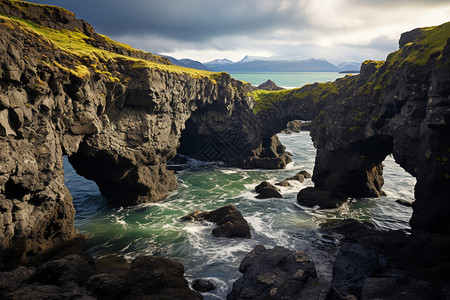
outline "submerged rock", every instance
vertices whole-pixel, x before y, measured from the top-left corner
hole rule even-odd
[[[275,183],[275,185],[285,187],[292,187],[292,185],[286,180],[282,180],[284,181],[281,181],[277,183]]]
[[[196,279],[192,284],[192,288],[197,291],[202,292],[207,292],[216,289],[216,287],[214,283],[212,281],[203,279]]]
[[[184,221],[208,221],[216,223],[219,226],[212,230],[212,234],[217,237],[225,237],[234,238],[232,237],[250,238],[251,236],[250,228],[247,222],[242,215],[233,205],[230,204],[214,210],[210,211],[202,211],[198,210],[191,213],[181,218]]]
[[[343,204],[347,199],[336,197],[330,192],[326,191],[319,190],[315,188],[311,187],[306,188],[301,190],[300,191],[297,196],[297,200],[299,204],[304,206],[311,207],[318,206],[322,209],[328,209],[335,208]]]
[[[282,196],[277,187],[266,181],[263,181],[263,182],[256,186],[255,191],[260,194],[255,197],[259,199],[274,198],[282,198]]]
[[[298,173],[299,174],[295,174],[295,175],[288,178],[285,180],[295,180],[300,182],[300,183],[304,182],[305,178],[302,174]]]
[[[263,246],[259,245],[252,250],[243,260],[240,265],[239,270],[244,275],[234,283],[232,291],[227,296],[227,300],[244,299],[324,299],[328,292],[329,285],[319,282],[314,264],[302,251],[294,251],[278,246],[272,249],[267,249]]]
[[[397,199],[395,202],[401,205],[408,207],[412,207],[412,206],[414,202],[415,201],[412,201],[404,199]]]

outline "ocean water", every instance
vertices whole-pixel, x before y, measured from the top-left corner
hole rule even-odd
[[[321,236],[318,230],[321,223],[342,219],[353,218],[368,221],[381,230],[408,230],[412,209],[395,203],[397,199],[414,200],[414,189],[415,179],[400,168],[389,155],[384,162],[385,196],[377,199],[369,198],[353,199],[338,209],[320,210],[303,207],[297,204],[296,197],[298,191],[313,184],[310,179],[302,183],[291,181],[293,187],[281,188],[283,199],[255,199],[254,186],[265,180],[274,183],[287,178],[302,170],[312,173],[316,153],[308,131],[289,135],[279,134],[280,140],[293,155],[293,162],[283,170],[246,170],[226,167],[218,163],[200,162],[194,159],[189,159],[183,170],[177,174],[178,190],[161,202],[128,208],[114,208],[109,206],[94,183],[78,176],[64,157],[64,163],[66,184],[72,194],[76,211],[75,227],[82,233],[89,236],[88,250],[94,257],[112,259],[117,258],[129,261],[140,255],[153,255],[169,257],[184,264],[186,278],[191,282],[199,277],[211,280],[218,286],[216,290],[203,294],[205,299],[225,299],[232,287],[232,283],[241,276],[238,270],[241,260],[257,245],[261,244],[269,248],[276,246],[305,251],[315,263],[320,276],[331,279],[331,261],[334,241]],[[251,228],[252,239],[215,238],[211,233],[214,224],[207,222],[183,222],[179,218],[193,211],[215,209],[227,204],[233,204],[241,211]],[[332,80],[343,75],[336,73],[303,74],[281,73],[240,73],[243,77],[233,73],[233,77],[250,82],[255,85],[270,79],[285,87],[302,85],[305,80],[309,83]]]
[[[376,199],[353,199],[339,209],[318,210],[302,207],[296,203],[296,195],[300,189],[313,185],[310,179],[302,183],[292,181],[293,187],[282,189],[283,199],[255,199],[254,186],[266,179],[273,183],[288,178],[302,169],[312,173],[315,153],[308,131],[289,135],[279,134],[280,140],[293,155],[293,162],[283,170],[247,170],[225,167],[218,163],[204,163],[190,158],[184,170],[177,174],[179,189],[162,202],[127,208],[114,208],[109,206],[94,183],[78,176],[65,158],[65,174],[66,184],[74,199],[74,204],[77,211],[75,225],[80,232],[89,236],[88,250],[95,258],[110,257],[121,257],[129,261],[139,255],[153,255],[169,257],[184,264],[186,271],[186,278],[190,281],[200,278],[210,279],[219,287],[214,292],[204,293],[205,299],[224,299],[235,281],[241,275],[238,270],[241,261],[256,245],[261,244],[269,248],[279,245],[287,248],[306,251],[314,261],[320,275],[330,278],[331,267],[330,262],[333,242],[322,237],[318,230],[320,224],[331,220],[355,218],[370,222],[382,230],[397,229],[408,230],[412,209],[395,203],[398,198],[414,200],[413,189],[416,180],[401,169],[390,156],[385,159],[385,191],[387,196]],[[180,222],[181,217],[197,209],[206,210],[218,208],[227,204],[233,204],[239,209],[251,226],[252,239],[240,239],[217,238],[211,235],[214,224],[207,222]]]
[[[303,86],[303,85],[318,82],[320,83],[329,81],[333,81],[337,78],[343,77],[349,74],[341,74],[337,72],[269,72],[231,72],[230,75],[234,78],[243,81],[250,82],[252,85],[257,86],[265,82],[270,79],[274,82],[279,86],[285,88],[293,88]]]

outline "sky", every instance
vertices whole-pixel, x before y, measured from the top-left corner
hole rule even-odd
[[[139,49],[157,54],[169,55],[179,59],[188,58],[203,62],[225,58],[235,61],[242,59],[245,55],[256,56],[299,57],[325,59],[335,64],[348,61],[362,62],[367,59],[384,60],[389,53],[398,49],[398,40],[401,33],[420,27],[437,25],[450,21],[450,0],[254,0],[79,0],[35,0],[30,2],[61,6],[75,13],[77,17],[84,19],[93,25],[97,32]]]

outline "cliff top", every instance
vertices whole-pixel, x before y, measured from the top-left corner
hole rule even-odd
[[[253,111],[255,115],[260,111],[268,109],[278,102],[290,99],[295,98],[301,101],[307,98],[313,97],[315,103],[319,102],[332,94],[338,94],[342,87],[346,87],[353,86],[359,94],[370,94],[375,91],[381,91],[391,84],[392,80],[391,76],[398,70],[406,64],[418,68],[425,68],[429,66],[439,65],[442,58],[443,51],[450,38],[450,21],[439,26],[418,28],[406,33],[402,34],[399,44],[401,49],[389,54],[386,61],[379,61],[367,60],[362,64],[360,74],[338,79],[334,82],[321,83],[317,83],[290,90],[272,91],[257,90],[253,92],[253,96],[256,101]],[[441,67],[450,67],[441,65]]]
[[[168,59],[135,49],[127,45],[115,41],[103,35],[96,33],[92,26],[84,20],[77,19],[73,13],[63,8],[46,5],[40,5],[17,0],[0,0],[0,25],[6,26],[8,29],[19,30],[38,35],[58,49],[78,58],[89,62],[104,61],[111,59],[116,59],[129,60],[133,67],[138,68],[152,68],[174,73],[184,73],[196,78],[201,77],[206,77],[214,81],[217,74],[213,72],[204,71],[176,66],[170,63]],[[71,71],[82,78],[84,73],[87,75],[89,65],[81,63]]]

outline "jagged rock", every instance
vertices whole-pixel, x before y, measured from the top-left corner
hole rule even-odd
[[[288,178],[285,180],[295,180],[300,182],[300,183],[304,182],[305,178],[303,174],[297,173],[299,174],[295,174],[295,175]]]
[[[56,260],[51,260],[35,268],[29,268],[21,267],[8,272],[0,272],[0,298],[7,300],[34,299],[118,299],[144,299],[148,298],[157,299],[202,299],[201,295],[189,289],[188,283],[184,276],[184,268],[181,264],[165,258],[148,256],[135,258],[129,268],[117,268],[106,269],[94,274],[93,260],[85,253],[79,255],[69,255]]]
[[[309,207],[319,206],[322,209],[327,209],[336,208],[348,200],[346,199],[338,197],[327,191],[322,191],[312,187],[308,187],[303,189],[298,193],[297,198],[298,204]]]
[[[3,293],[12,292],[16,290],[23,284],[28,282],[31,277],[35,274],[36,268],[32,267],[28,268],[22,266],[8,272],[0,272],[0,297]]]
[[[366,279],[373,276],[378,266],[379,258],[376,251],[367,248],[359,244],[351,243],[344,243],[340,248],[340,249],[333,267],[333,278],[331,284],[335,287],[342,293],[345,295],[359,295]]]
[[[11,293],[5,294],[3,299],[8,300],[37,299],[75,299],[92,300],[96,300],[97,298],[92,297],[86,289],[75,284],[76,283],[72,283],[67,285],[62,286],[52,285],[45,285],[31,284],[25,285]]]
[[[120,269],[114,268],[93,276],[89,278],[88,289],[92,294],[100,299],[142,299],[146,298],[157,299],[202,299],[201,295],[189,289],[188,283],[184,276],[184,268],[181,264],[165,258],[150,256],[143,256],[135,259],[131,264],[130,269]]]
[[[212,281],[203,279],[196,279],[192,284],[192,288],[197,291],[202,292],[207,292],[216,289],[216,287]]]
[[[267,249],[263,246],[259,245],[252,250],[243,260],[240,265],[239,270],[244,275],[234,283],[232,291],[227,296],[227,300],[240,299],[306,299],[302,293],[308,291],[309,299],[325,299],[330,285],[319,284],[314,264],[302,251],[293,251],[279,246],[272,249]]]
[[[285,187],[292,187],[292,185],[286,180],[284,180],[277,183],[274,184],[280,186]]]
[[[438,299],[441,297],[441,293],[434,287],[428,283],[415,280],[413,282],[409,282],[406,280],[401,280],[393,278],[367,278],[364,283],[361,293],[361,300],[381,299],[385,300],[408,299],[412,300],[433,299]]]
[[[401,231],[379,231],[373,227],[355,220],[349,219],[340,222],[329,224],[321,228],[321,232],[334,236],[341,240],[338,253],[333,267],[332,292],[331,299],[343,299],[350,297],[361,299],[372,299],[376,298],[397,299],[407,298],[416,299],[428,299],[428,294],[431,299],[439,298],[442,291],[438,282],[445,282],[449,281],[448,267],[440,267],[449,263],[449,251],[450,239],[446,236],[431,234],[423,232],[407,235]]]
[[[86,284],[89,277],[94,274],[93,265],[89,263],[86,259],[78,255],[70,255],[59,259],[50,261],[37,268],[31,280],[46,285],[65,285],[71,283],[75,283],[80,286],[84,286]]]
[[[250,228],[247,222],[242,215],[234,206],[229,204],[215,210],[209,211],[200,211],[198,210],[193,212],[188,215],[181,218],[184,221],[204,221],[204,220],[216,223],[219,226],[212,230],[213,235],[217,237],[227,237],[231,238],[233,237],[250,238],[251,236]]]
[[[278,86],[270,79],[265,82],[261,84],[256,88],[260,89],[270,91],[284,90],[284,88]]]
[[[259,195],[255,197],[259,199],[274,198],[282,198],[282,196],[279,191],[279,189],[270,183],[266,181],[264,181],[257,186],[256,185],[255,190]]]
[[[162,64],[171,64],[168,60],[152,54],[125,48],[95,33],[92,27],[65,10],[18,1],[2,0],[0,12],[58,30],[74,30],[87,37],[76,41],[93,50],[92,55],[80,55],[59,47],[58,41],[45,38],[27,25],[6,17],[0,19],[0,171],[0,200],[1,204],[0,233],[1,266],[14,267],[18,263],[29,262],[55,246],[74,238],[74,210],[71,197],[64,184],[62,161],[63,147],[78,173],[96,182],[102,192],[113,204],[122,206],[161,200],[177,186],[174,174],[166,169],[166,165],[179,150],[198,159],[223,161],[227,164],[244,168],[283,168],[292,160],[275,135],[283,129],[289,120],[312,120],[310,133],[317,151],[313,181],[318,192],[326,191],[338,200],[350,197],[377,197],[382,195],[382,161],[391,153],[399,164],[416,178],[414,212],[410,223],[412,228],[439,233],[450,233],[449,174],[449,90],[448,63],[450,59],[449,22],[433,29],[421,30],[420,41],[414,40],[416,33],[401,42],[402,50],[388,57],[386,62],[365,61],[359,75],[341,78],[332,83],[313,84],[283,93],[283,97],[271,98],[275,94],[265,93],[266,101],[256,101],[253,86],[232,79],[227,73],[200,76],[148,67],[146,62],[128,58],[139,58]],[[74,131],[83,136],[80,142],[64,140],[63,136]],[[100,50],[122,55],[105,61],[104,55],[94,54]],[[431,47],[435,53],[426,53]]]
[[[304,176],[303,177],[306,179],[308,179],[312,178],[312,175],[308,172],[304,170],[301,171],[297,173]]]

